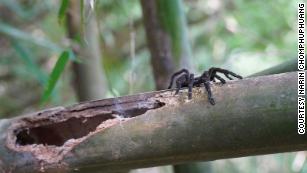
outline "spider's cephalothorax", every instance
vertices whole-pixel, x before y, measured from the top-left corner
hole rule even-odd
[[[215,102],[212,96],[210,85],[210,81],[216,82],[215,81],[215,79],[218,79],[222,84],[226,83],[226,82],[222,77],[217,74],[217,72],[224,74],[228,79],[232,80],[234,79],[230,77],[230,75],[240,79],[242,79],[242,77],[230,71],[224,69],[218,68],[214,68],[214,67],[207,70],[209,71],[204,71],[202,75],[194,78],[194,74],[185,69],[183,69],[173,74],[171,78],[170,84],[168,88],[169,90],[172,86],[175,78],[177,77],[176,84],[176,90],[175,94],[178,94],[180,89],[183,87],[188,87],[188,99],[192,99],[192,87],[196,86],[200,87],[203,83],[208,94],[208,98],[209,102],[214,106]]]

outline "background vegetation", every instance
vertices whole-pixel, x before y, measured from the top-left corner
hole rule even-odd
[[[184,0],[184,10],[188,24],[188,33],[192,48],[192,69],[198,74],[212,66],[217,66],[229,69],[246,76],[278,64],[289,59],[296,58],[296,2],[284,0],[267,1],[217,0]],[[71,49],[72,41],[67,35],[67,28],[64,22],[59,21],[58,12],[62,1],[54,0],[1,0],[0,6],[0,117],[5,118],[36,111],[43,108],[61,105],[67,105],[77,102],[77,97],[73,88],[72,59],[71,57],[53,92],[50,100],[42,105],[41,99],[48,82],[48,78],[62,52],[66,49],[73,58]],[[95,2],[93,8],[80,12],[84,26],[89,23],[89,16],[96,12],[99,35],[103,72],[106,79],[106,97],[113,97],[155,90],[155,85],[150,62],[150,55],[146,43],[146,37],[142,19],[142,12],[139,0],[105,0]],[[306,153],[281,154],[214,161],[206,172],[261,172],[265,173],[274,172],[307,172],[307,167],[305,163]],[[83,40],[86,44],[88,38],[84,37]]]

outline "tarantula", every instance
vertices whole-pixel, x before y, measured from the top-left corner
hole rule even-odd
[[[209,102],[213,105],[215,105],[215,102],[212,96],[210,85],[210,81],[216,82],[215,78],[216,79],[218,79],[222,84],[226,83],[225,79],[224,79],[216,73],[218,72],[224,74],[228,79],[232,80],[234,79],[230,77],[230,75],[235,77],[239,79],[243,79],[242,78],[241,76],[234,73],[225,69],[217,68],[213,67],[208,70],[209,71],[204,71],[201,76],[197,77],[194,78],[194,74],[189,72],[187,69],[183,69],[173,74],[171,78],[170,84],[168,88],[169,90],[172,87],[175,77],[177,77],[176,82],[176,90],[175,95],[179,93],[179,90],[183,87],[188,87],[188,99],[192,99],[192,87],[196,86],[198,87],[204,84],[206,90],[208,94],[208,98]]]

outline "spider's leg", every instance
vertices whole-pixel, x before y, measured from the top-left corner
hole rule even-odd
[[[216,74],[216,70],[215,69],[217,68],[212,67],[214,68],[210,68],[207,73],[209,77],[210,81],[213,81]]]
[[[188,91],[188,99],[191,99],[192,97],[192,90],[194,83],[194,74],[192,74],[194,73],[190,74],[189,78]]]
[[[224,73],[223,73],[227,78],[228,73],[229,74],[239,79],[243,79],[243,77],[239,75],[228,70],[224,70]]]
[[[175,95],[177,95],[178,94],[180,89],[181,89],[182,85],[181,81],[179,80],[177,80],[176,83],[176,90]]]
[[[213,80],[215,78],[221,81],[222,84],[225,84],[226,82],[223,78],[216,74],[215,73]]]
[[[211,88],[210,85],[209,81],[205,81],[204,84],[206,90],[208,94],[208,99],[211,105],[215,105],[215,101],[213,97],[212,96]]]
[[[176,77],[182,73],[184,73],[188,76],[186,77],[189,77],[189,71],[187,69],[183,69],[179,71],[174,73],[171,77],[171,80],[168,88],[169,90],[172,86],[175,78]]]
[[[225,73],[227,74],[223,74],[230,80],[232,80],[234,79],[230,77],[229,74]]]
[[[233,79],[228,76],[231,75],[239,79],[243,79],[241,78],[243,77],[230,71],[225,69],[212,67],[212,68],[209,69],[209,72],[212,71],[210,72],[215,74],[216,72],[223,73],[227,78],[231,79]]]

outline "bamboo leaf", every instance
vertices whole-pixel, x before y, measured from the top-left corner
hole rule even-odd
[[[65,19],[67,9],[68,9],[69,4],[69,0],[62,0],[61,3],[61,4],[58,14],[58,20],[59,24],[62,24]]]
[[[5,23],[0,22],[0,33],[3,34],[4,34],[13,38],[27,41],[49,49],[54,51],[59,52],[62,50],[58,45],[45,38],[32,36],[31,34],[23,31]]]
[[[47,101],[55,87],[57,82],[58,81],[61,74],[62,74],[69,59],[70,55],[69,51],[64,51],[60,56],[55,65],[49,77],[49,79],[44,92],[43,95],[42,100],[41,102],[43,103]]]
[[[80,10],[79,15],[80,13],[81,27],[80,25],[81,29],[81,32],[83,32],[83,28],[84,24],[83,26],[84,22],[84,0],[80,0]],[[80,39],[79,40],[80,42]]]
[[[33,56],[28,48],[20,43],[20,42],[13,40],[12,42],[12,46],[15,50],[18,55],[19,58],[25,63],[26,67],[35,77],[42,85],[46,83],[47,79],[47,77],[45,73],[41,70],[39,66],[35,61],[33,58]]]

